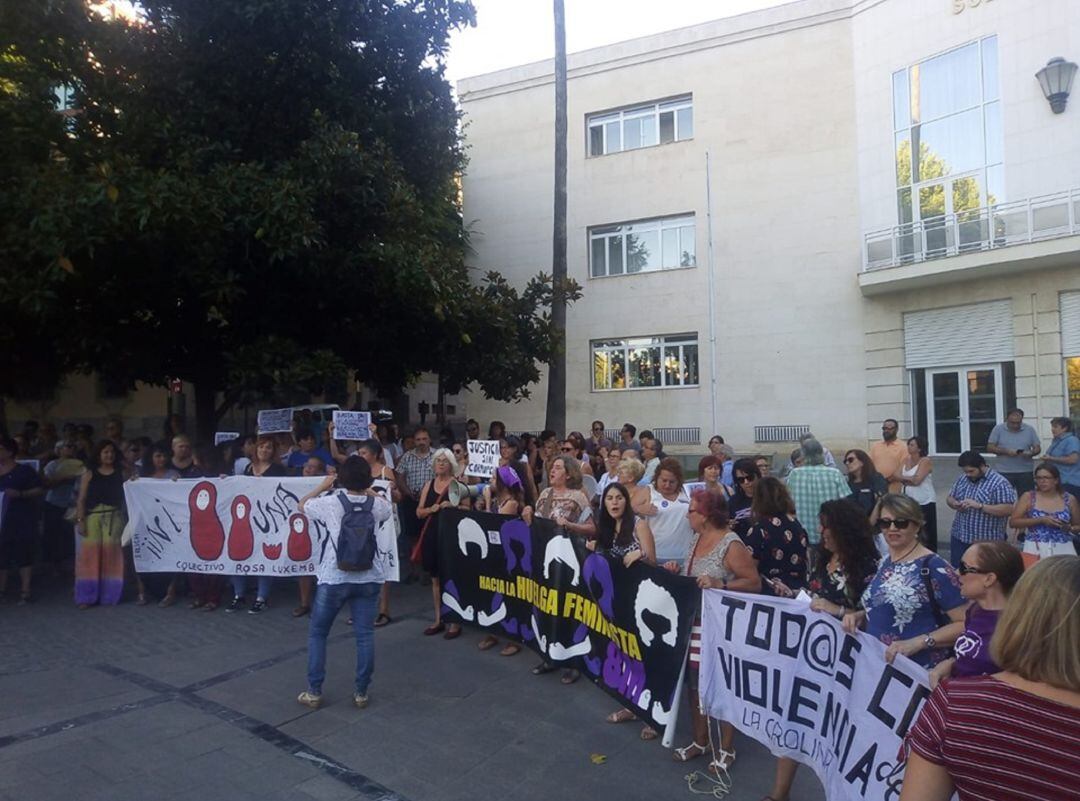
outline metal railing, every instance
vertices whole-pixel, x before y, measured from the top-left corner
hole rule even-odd
[[[754,427],[754,442],[759,443],[796,442],[804,435],[810,432],[810,425],[766,425]]]
[[[1080,188],[941,216],[867,233],[864,237],[863,272],[869,271],[1055,238],[1080,234]]]

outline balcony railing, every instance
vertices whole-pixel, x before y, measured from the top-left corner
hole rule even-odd
[[[1080,188],[1067,191],[940,216],[867,233],[864,238],[864,272],[913,263],[924,262],[952,256],[1080,234]]]

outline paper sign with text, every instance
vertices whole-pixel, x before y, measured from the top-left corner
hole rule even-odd
[[[372,435],[369,429],[372,415],[368,412],[356,411],[344,411],[338,410],[333,412],[333,423],[334,427],[333,438],[336,440],[357,441],[370,439]]]
[[[218,431],[220,432],[215,432],[214,441],[215,446],[219,445],[223,443],[239,439],[240,435],[239,432],[230,432]]]
[[[498,440],[467,440],[468,464],[466,471],[466,476],[488,478],[492,476],[499,465],[500,455],[500,444]]]
[[[292,431],[293,410],[289,408],[283,409],[259,410],[257,417],[257,426],[259,434],[278,433],[288,433]]]

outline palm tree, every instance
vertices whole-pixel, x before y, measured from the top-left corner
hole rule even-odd
[[[565,335],[567,298],[566,294],[567,284],[567,81],[564,0],[553,0],[555,31],[555,159],[553,247],[552,277],[553,281],[552,322],[555,333],[561,338],[548,369],[548,391],[545,427],[564,435],[566,428],[566,341]]]

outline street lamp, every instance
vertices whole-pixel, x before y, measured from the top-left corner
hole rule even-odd
[[[1074,78],[1079,66],[1075,63],[1066,61],[1061,57],[1055,57],[1050,59],[1046,65],[1035,74],[1040,86],[1054,113],[1059,114],[1064,111]]]

